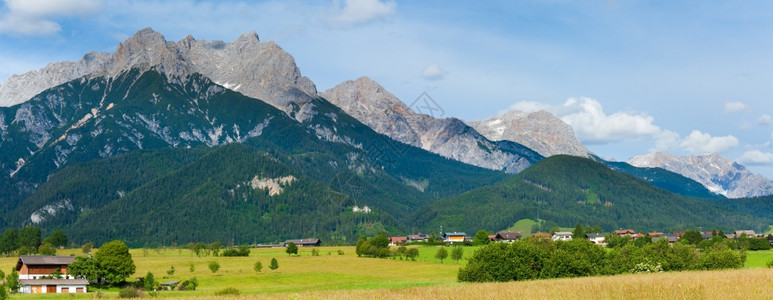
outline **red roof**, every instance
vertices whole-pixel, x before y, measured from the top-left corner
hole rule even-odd
[[[406,242],[407,241],[407,237],[405,236],[399,236],[395,237],[391,237],[389,238],[391,243],[396,244],[401,244]]]

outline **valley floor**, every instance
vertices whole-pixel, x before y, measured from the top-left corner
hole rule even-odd
[[[474,284],[456,282],[457,271],[464,263],[446,259],[442,264],[432,258],[437,247],[422,247],[417,261],[365,258],[357,258],[353,247],[320,247],[318,256],[312,256],[310,248],[300,248],[299,255],[290,257],[282,249],[253,249],[250,257],[196,257],[188,250],[173,250],[135,249],[131,251],[137,268],[134,277],[141,277],[152,271],[157,281],[182,280],[197,277],[201,286],[195,291],[180,291],[160,292],[158,297],[179,299],[196,298],[213,298],[217,291],[230,287],[240,290],[239,298],[252,299],[490,299],[568,299],[764,299],[773,296],[773,269],[760,267],[773,257],[773,251],[748,252],[747,268],[738,270],[621,275],[617,276],[543,280],[519,282]],[[98,290],[92,289],[90,293],[75,298],[95,298],[98,292],[105,297],[116,298],[118,289]],[[9,273],[17,258],[0,258],[0,269]],[[278,258],[279,268],[272,271],[267,267],[272,257]],[[207,267],[210,261],[217,261],[221,267],[215,274]],[[13,295],[12,299],[41,299],[40,295]],[[79,250],[60,250],[58,255],[81,254]],[[50,299],[69,299],[72,295],[50,295]],[[258,260],[264,265],[260,273],[252,268]],[[465,249],[465,257],[470,257],[476,248],[469,247]],[[172,265],[176,269],[173,275],[166,274]],[[339,255],[337,250],[342,250],[345,255]]]

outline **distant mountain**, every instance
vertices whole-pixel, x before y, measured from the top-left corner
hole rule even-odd
[[[567,228],[578,224],[599,225],[607,231],[620,228],[631,228],[638,231],[677,231],[697,227],[731,230],[737,228],[754,228],[758,230],[768,226],[769,220],[709,204],[704,201],[673,194],[632,176],[616,172],[602,164],[585,158],[563,155],[557,155],[542,160],[526,170],[499,183],[483,187],[455,196],[430,203],[415,213],[413,220],[418,228],[433,229],[441,227],[447,230],[471,232],[480,229],[494,231],[510,227],[516,220],[541,218]]]
[[[77,62],[52,63],[40,70],[12,76],[0,85],[0,106],[11,106],[26,101],[46,89],[86,76],[100,76],[114,77],[132,68],[138,68],[143,71],[153,67],[174,81],[180,82],[186,77],[196,73],[204,75],[220,85],[251,97],[263,100],[288,113],[299,110],[299,103],[305,103],[316,95],[316,89],[311,80],[301,75],[292,56],[283,50],[273,42],[260,42],[256,33],[252,32],[241,35],[236,41],[229,43],[218,41],[199,41],[189,36],[177,42],[166,41],[162,34],[147,28],[140,31],[119,45],[113,54],[93,52],[87,54]]]
[[[752,173],[742,165],[731,161],[715,153],[689,157],[679,157],[660,152],[634,157],[627,161],[632,165],[642,167],[657,167],[681,174],[702,184],[712,191],[730,198],[741,198],[761,196],[773,194],[773,181],[762,176]]]
[[[532,150],[517,143],[506,141],[493,142],[482,135],[459,119],[453,118],[440,119],[424,114],[418,114],[370,78],[362,77],[354,81],[346,81],[322,93],[321,96],[380,133],[388,136],[395,140],[450,158],[473,165],[496,170],[503,170],[510,173],[518,173],[543,157]]]
[[[560,154],[564,154],[582,157],[591,157],[592,153],[577,139],[571,126],[548,112],[540,111],[528,113],[515,110],[510,110],[485,120],[471,121],[467,123],[489,139],[495,141],[508,140],[522,144],[536,151],[546,157]]]
[[[597,157],[592,158],[616,171],[633,176],[648,182],[658,187],[679,195],[696,198],[718,198],[725,199],[725,197],[719,194],[711,192],[702,184],[694,180],[677,173],[660,168],[635,167],[625,162],[606,161]]]

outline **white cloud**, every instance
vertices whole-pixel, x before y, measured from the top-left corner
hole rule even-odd
[[[654,149],[651,149],[651,152],[660,151],[669,151],[673,149],[677,149],[681,141],[680,136],[678,133],[668,130],[663,130],[661,133],[656,135],[655,138],[656,144]]]
[[[550,112],[574,128],[576,136],[584,143],[593,144],[603,144],[628,140],[633,140],[648,136],[654,136],[661,133],[661,129],[653,123],[654,119],[650,116],[643,114],[633,114],[622,112],[617,112],[607,116],[600,102],[591,98],[583,97],[579,98],[570,98],[561,106],[551,106],[536,102],[523,101],[513,104],[509,109],[527,112],[543,110]]]
[[[765,125],[765,126],[773,124],[773,117],[769,116],[771,115],[764,114],[760,116],[757,122],[761,125]]]
[[[724,107],[725,112],[738,112],[743,111],[747,109],[747,105],[742,102],[738,102],[737,101],[733,102],[725,102]]]
[[[447,72],[445,70],[441,69],[439,65],[437,64],[431,64],[424,68],[424,69],[421,74],[421,75],[424,79],[431,80],[438,80],[442,79]]]
[[[587,98],[570,98],[561,106],[556,108],[554,114],[573,127],[578,138],[584,142],[592,144],[602,144],[619,141],[636,139],[641,137],[654,135],[660,132],[660,128],[654,125],[652,117],[642,114],[631,114],[622,112],[618,112],[608,115],[604,113],[601,103],[595,99]]]
[[[340,1],[336,1],[329,17],[330,24],[338,27],[361,24],[367,23],[384,17],[391,14],[395,13],[397,5],[395,1],[392,0],[384,2],[377,0],[345,0],[342,8]]]
[[[739,145],[739,140],[735,137],[731,135],[720,137],[713,137],[709,134],[701,132],[697,130],[693,130],[679,145],[680,148],[692,154],[718,153],[726,151]]]
[[[0,17],[0,33],[5,32],[11,32],[26,35],[49,35],[57,33],[61,30],[60,25],[51,19],[57,17],[82,16],[92,14],[98,12],[102,7],[102,0],[4,0],[8,11]]]
[[[768,165],[773,164],[773,153],[768,152],[764,152],[757,150],[749,150],[751,151],[746,151],[743,155],[736,160],[743,164],[750,165]]]

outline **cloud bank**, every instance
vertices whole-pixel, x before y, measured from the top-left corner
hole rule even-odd
[[[0,17],[0,33],[6,32],[27,35],[37,35],[42,36],[55,34],[61,31],[61,26],[52,19],[59,17],[83,16],[93,14],[100,11],[102,7],[102,0],[4,0],[5,4],[7,8],[7,12]]]
[[[583,143],[592,144],[606,144],[638,140],[649,137],[655,141],[655,147],[651,151],[679,151],[691,154],[720,153],[739,146],[739,140],[732,135],[715,137],[695,129],[687,136],[682,138],[679,133],[661,128],[654,123],[654,118],[644,113],[628,112],[616,112],[607,114],[598,100],[585,97],[567,99],[562,105],[551,106],[536,102],[519,102],[511,106],[510,109],[528,112],[543,110],[550,112],[574,128],[575,134]],[[740,108],[735,105],[731,105],[732,108]]]

